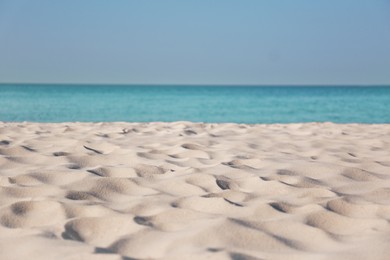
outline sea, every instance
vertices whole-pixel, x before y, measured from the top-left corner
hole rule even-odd
[[[227,122],[252,124],[263,123],[333,122],[338,123],[390,123],[390,86],[234,86],[152,85],[97,85],[57,84],[0,84],[0,121],[11,122],[20,122],[24,121],[37,122],[112,122],[116,121],[137,122],[150,122],[155,121],[162,122],[183,121],[221,123]]]

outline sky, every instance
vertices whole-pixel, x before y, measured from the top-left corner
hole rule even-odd
[[[390,85],[390,0],[192,0],[65,0],[0,0],[0,82],[39,83],[90,83],[113,84],[204,84],[291,85],[309,84],[322,85]]]

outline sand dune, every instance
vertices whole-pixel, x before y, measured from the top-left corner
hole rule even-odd
[[[255,125],[233,124],[207,124],[183,122],[165,123],[119,123],[69,123],[53,124],[31,123],[0,123],[0,259],[250,259],[389,259],[390,252],[390,125],[335,124],[325,123]]]

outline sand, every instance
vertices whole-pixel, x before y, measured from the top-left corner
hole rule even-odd
[[[259,125],[229,124],[174,123],[68,123],[54,124],[32,123],[0,123],[0,259],[390,259],[390,125],[373,125],[320,123]]]

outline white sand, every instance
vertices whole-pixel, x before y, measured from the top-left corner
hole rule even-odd
[[[182,122],[170,123],[66,123],[62,124],[0,123],[0,259],[208,259],[390,259],[390,125],[339,125],[328,123],[276,125],[199,124]]]

